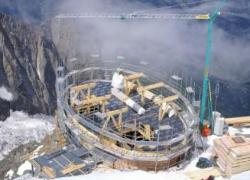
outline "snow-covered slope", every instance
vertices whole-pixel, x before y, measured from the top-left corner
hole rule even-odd
[[[148,180],[188,180],[188,178],[181,172],[161,172],[155,173],[151,172],[139,171],[140,170],[134,171],[124,171],[112,170],[108,172],[95,172],[87,175],[71,177],[60,178],[60,180],[99,180],[97,179],[106,180],[141,180],[139,179]]]
[[[176,168],[172,168],[168,170],[155,173],[153,172],[149,172],[138,170],[127,170],[121,171],[109,168],[105,166],[99,166],[94,172],[87,175],[75,176],[68,177],[58,178],[58,180],[100,180],[98,179],[105,180],[141,180],[139,179],[148,180],[188,180],[187,172],[199,170],[196,166],[199,157],[205,157],[209,158],[212,154],[213,140],[219,137],[214,135],[205,140],[208,142],[206,143],[210,146],[207,150],[197,157],[193,157],[192,161],[185,168],[180,170],[176,170]],[[230,180],[249,180],[250,175],[250,171],[246,171],[232,176]],[[24,180],[28,179],[37,180],[41,180],[37,178],[32,178],[30,174],[26,174],[14,180]],[[216,180],[229,180],[229,179],[221,176],[217,177],[216,176]],[[232,129],[230,127],[229,132],[231,133]],[[250,128],[247,128],[248,132],[249,132]]]
[[[52,123],[53,122],[53,118],[48,116],[42,115],[38,115],[30,116],[27,114],[21,111],[10,112],[10,117],[7,118],[5,122],[0,122],[0,160],[2,160],[7,154],[20,145],[23,144],[30,143],[28,142],[35,141],[40,142],[46,135],[52,133],[54,126]]]

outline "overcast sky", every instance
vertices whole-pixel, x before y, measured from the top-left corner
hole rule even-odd
[[[81,47],[81,52],[92,53],[97,53],[101,51],[103,58],[111,59],[119,55],[126,57],[127,61],[147,61],[156,66],[167,67],[185,67],[202,69],[204,65],[207,31],[207,22],[192,20],[125,20],[127,21],[103,19],[99,20],[89,19],[76,20],[76,26],[81,35],[76,44],[76,48]],[[250,47],[249,42],[245,41],[244,38],[238,39],[230,38],[230,34],[223,29],[215,25],[213,31],[213,53],[211,66],[210,70],[211,74],[227,79],[242,80],[247,80],[250,69],[247,65],[250,65],[250,61],[249,57]],[[96,0],[87,0],[83,1],[75,0],[67,0],[58,7],[59,11],[64,13],[81,12],[131,12],[156,8],[148,3],[141,3],[132,1]],[[181,13],[185,12],[192,13],[208,13],[213,11],[217,7],[217,3],[204,3],[198,6],[186,8],[182,11],[175,8],[170,8],[148,11],[144,12],[157,13]],[[222,12],[228,13],[232,8],[235,10],[230,13],[236,13],[241,8],[236,6],[234,1],[226,5]],[[242,13],[239,15],[248,17],[248,13]]]

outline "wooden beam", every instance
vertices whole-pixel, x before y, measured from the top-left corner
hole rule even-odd
[[[126,81],[130,81],[136,79],[138,79],[146,76],[142,73],[132,73],[134,74],[130,74],[124,77],[124,78]]]
[[[91,83],[84,84],[76,86],[71,87],[71,90],[80,91],[84,89],[93,88],[96,86],[96,83],[91,82]]]
[[[160,98],[154,98],[154,100],[153,100],[156,104],[160,104],[167,103],[171,102],[177,99],[178,99],[178,95],[171,95],[173,96],[169,96],[162,99]]]
[[[145,98],[146,98],[150,100],[152,100],[156,95],[153,93],[149,91],[153,89],[157,89],[163,87],[164,87],[164,83],[163,82],[159,82],[159,83],[152,84],[147,86],[141,86],[137,88],[137,92],[141,95],[141,103],[144,104],[145,102]]]
[[[61,171],[63,175],[65,175],[72,172],[82,168],[85,167],[85,164],[76,164],[70,163],[67,167],[62,170]]]
[[[170,102],[175,100],[179,98],[178,97],[177,95],[172,95],[174,96],[169,96],[164,98],[164,99],[159,100],[159,97],[157,100],[155,97],[154,102],[160,106],[159,109],[159,113],[158,118],[160,121],[164,118],[166,113],[167,113],[167,106],[170,106],[172,108],[174,107],[169,105],[171,104],[170,103]]]
[[[78,102],[79,103],[75,103],[73,100],[73,105],[74,103],[73,109],[79,113],[81,112],[84,113],[82,112],[90,113],[92,107],[93,108],[95,106],[100,105],[101,107],[101,112],[105,112],[105,108],[108,101],[111,97],[111,95],[99,96],[97,97],[93,95],[91,95],[91,96]]]
[[[84,96],[85,96],[89,98],[91,95],[91,89],[95,87],[96,85],[96,83],[92,83],[94,82],[90,83],[89,83],[76,86],[70,88],[70,102],[71,106],[74,106],[76,101],[77,97],[80,93],[81,91],[83,94],[82,90],[87,90],[87,94],[85,91]]]
[[[145,138],[143,139],[150,140],[151,140],[153,136],[153,131],[151,130],[151,126],[148,124],[140,124],[139,127],[138,132],[140,132],[140,134]]]
[[[97,96],[91,96],[91,98],[83,100],[82,103],[83,105],[90,104],[95,104],[93,103],[101,104],[105,101],[109,100],[111,97],[111,95],[104,95],[106,96],[101,96],[95,97]]]
[[[166,97],[161,101],[164,103],[172,102],[173,101],[178,99],[179,98],[178,95],[173,95],[171,96]]]
[[[112,116],[124,113],[128,111],[128,108],[126,107],[123,108],[111,111],[106,112],[107,117],[108,116]]]
[[[56,177],[56,174],[52,168],[47,166],[43,166],[45,167],[42,167],[42,172],[44,172],[50,179],[51,177],[51,179]]]
[[[152,89],[162,87],[164,86],[164,83],[160,83],[162,82],[154,84],[148,86],[148,88],[146,85],[146,88],[141,86],[137,88],[139,95],[140,93],[141,98],[141,102],[144,103],[145,103],[145,101],[144,99],[146,98],[153,101],[157,106],[158,104],[159,108],[158,119],[161,121],[164,117],[167,112],[167,110],[166,108],[167,104],[171,104],[171,102],[179,98],[178,95],[174,95],[166,97],[162,97],[153,93],[154,92],[149,91],[149,89]],[[171,105],[172,108],[174,108],[177,106]],[[172,104],[174,104],[173,102]]]
[[[143,90],[151,90],[160,88],[164,87],[165,84],[163,82],[159,82],[157,83],[145,86],[142,87]]]
[[[120,128],[122,124],[122,114],[128,111],[128,108],[126,107],[112,111],[106,112],[106,117],[107,117],[103,125],[102,129],[105,129],[107,126],[109,121],[112,120],[112,121],[114,125],[117,129],[121,129]],[[118,120],[116,120],[114,116],[116,115],[120,115],[118,116]]]
[[[135,84],[131,82],[127,82],[127,88],[130,89],[135,89],[136,88],[136,84]]]
[[[158,116],[158,120],[161,121],[164,117],[166,113],[166,110],[161,107],[163,106],[160,106],[159,109]]]
[[[150,90],[162,87],[164,86],[164,83],[162,82],[158,82],[160,83],[157,83],[146,86],[143,87],[143,86],[137,88],[138,93],[144,98],[146,98],[150,100],[153,100],[154,103],[160,106],[161,105],[164,103],[167,103],[175,100],[178,99],[178,96],[176,95],[165,97],[163,98],[157,95],[150,91],[148,90]]]
[[[144,74],[142,73],[134,73],[129,75],[128,75],[124,77],[124,84],[125,94],[128,95],[132,92],[131,91],[135,89],[136,88],[141,86],[141,84],[139,80],[142,77],[144,77]]]
[[[227,124],[239,124],[246,123],[250,123],[250,116],[246,116],[242,117],[238,117],[230,118],[226,118],[225,121]]]

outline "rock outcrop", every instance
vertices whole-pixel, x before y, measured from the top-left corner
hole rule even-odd
[[[23,110],[32,114],[37,113],[53,114],[56,104],[55,80],[56,78],[54,70],[58,64],[59,60],[59,56],[56,48],[53,42],[50,38],[49,32],[46,27],[33,25],[22,22],[12,17],[0,13],[0,87],[3,86],[7,87],[9,91],[14,94],[14,100],[10,102],[0,99],[0,118],[3,119],[8,116],[9,108],[16,110]]]

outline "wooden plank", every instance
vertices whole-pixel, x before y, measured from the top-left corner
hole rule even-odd
[[[56,174],[52,168],[47,166],[43,166],[45,167],[42,167],[42,172],[46,174],[48,177],[52,179],[56,177]]]
[[[128,107],[124,107],[124,108],[117,109],[112,111],[108,111],[106,112],[106,116],[114,116],[115,115],[124,113],[128,111]]]
[[[142,87],[140,87],[144,90],[149,90],[161,88],[165,86],[166,85],[162,82],[157,82],[159,83],[156,83]]]
[[[62,170],[61,171],[63,175],[65,175],[69,173],[73,172],[86,166],[84,165],[86,164],[74,164],[72,163],[70,164],[65,168]]]
[[[246,164],[232,169],[230,170],[226,170],[226,173],[228,174],[232,173],[230,174],[234,174],[246,171],[250,170],[250,164]]]
[[[226,136],[219,139],[214,140],[214,144],[215,146],[219,146],[223,148],[227,153],[232,152],[233,155],[238,156],[248,155],[249,154],[248,149],[250,148],[250,144],[249,140],[243,137],[240,137],[246,142],[240,143],[235,143],[230,136]]]
[[[223,171],[227,176],[231,176],[231,175],[240,173],[246,171],[250,170],[249,166],[250,168],[249,164],[247,165],[232,169],[226,169]]]
[[[215,151],[220,154],[221,153],[223,153],[224,157],[225,156],[231,157],[229,158],[233,161],[242,160],[250,158],[250,152],[249,154],[242,156],[244,155],[240,156],[235,156],[232,151],[226,151],[220,146],[215,145],[214,148]]]
[[[91,82],[91,83],[84,84],[76,86],[71,87],[71,90],[78,91],[80,91],[84,89],[93,88],[96,86],[96,83]]]
[[[130,74],[126,76],[125,75],[125,80],[130,81],[136,79],[138,79],[146,76],[142,73],[132,73],[134,74]]]
[[[237,124],[246,123],[250,123],[250,116],[243,116],[245,117],[240,117],[230,118],[226,118],[225,121],[227,124]]]
[[[150,100],[153,100],[156,96],[157,98],[157,95],[149,91],[143,91],[143,93],[141,95],[146,98]]]
[[[103,96],[93,97],[88,99],[84,99],[82,103],[83,105],[88,104],[95,104],[93,103],[101,104],[102,101],[106,101],[110,99],[111,97],[111,95],[107,95]]]
[[[154,100],[153,100],[155,104],[160,105],[163,103],[166,103],[171,102],[177,99],[178,99],[178,95],[174,95],[170,96],[162,98],[154,98]]]
[[[222,163],[221,165],[221,162],[218,161],[216,162],[222,172],[225,173],[226,168],[225,167]]]
[[[215,150],[217,155],[218,155],[219,158],[226,159],[224,160],[228,163],[230,163],[234,165],[238,164],[243,163],[250,160],[250,159],[249,157],[245,158],[234,158],[231,156],[227,154],[223,151],[222,151],[217,147],[213,150]]]
[[[225,136],[221,138],[214,140],[214,149],[213,149],[217,155],[218,156],[217,163],[220,168],[227,176],[231,176],[233,174],[248,170],[250,170],[250,153],[249,148],[250,150],[250,145],[249,140],[243,137],[237,137]]]
[[[230,163],[224,159],[222,158],[218,158],[218,162],[219,162],[225,167],[231,168],[231,169],[243,166],[243,165],[250,164],[250,161],[249,160],[247,161],[242,162],[234,164]]]
[[[232,149],[230,148],[236,147],[250,145],[250,144],[246,138],[242,137],[241,138],[246,142],[240,143],[236,143],[232,138],[234,137],[229,136],[225,136],[221,138],[221,141],[226,147]]]
[[[164,98],[162,101],[165,103],[167,103],[178,99],[179,98],[178,95],[172,95],[174,96],[169,96]]]
[[[240,147],[236,147],[231,150],[233,156],[241,157],[248,156],[250,155],[249,149],[250,151],[250,145],[246,145],[248,146]]]

